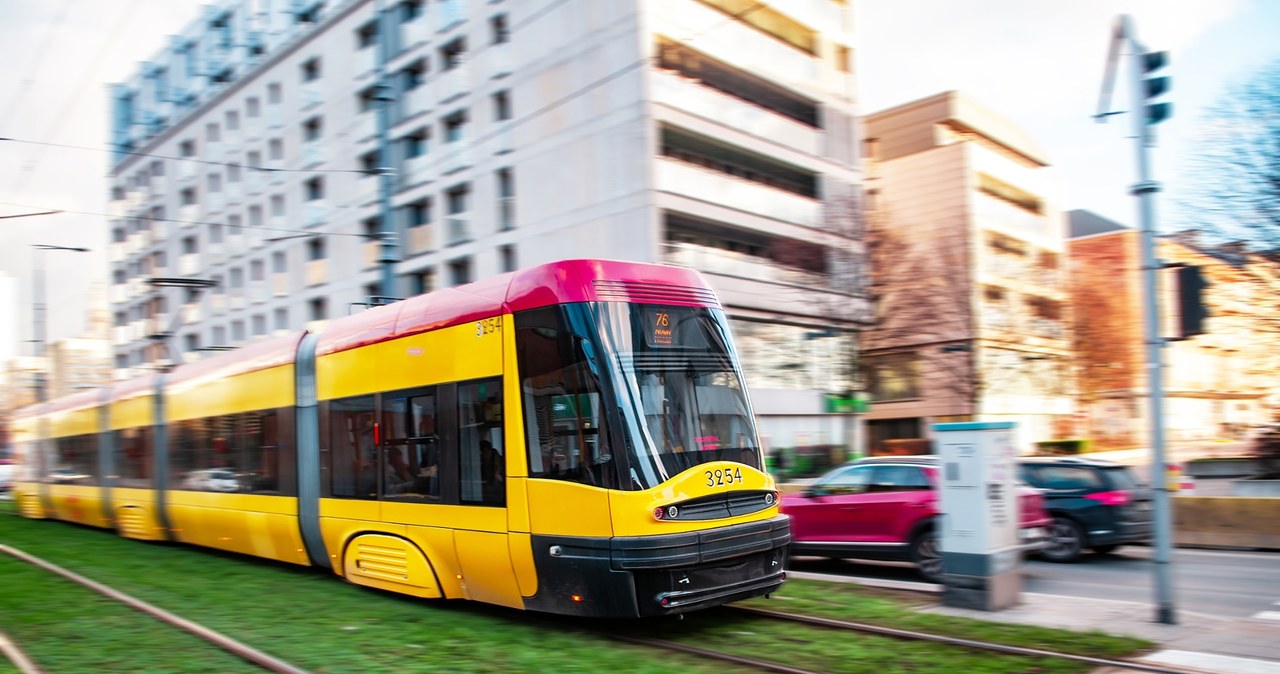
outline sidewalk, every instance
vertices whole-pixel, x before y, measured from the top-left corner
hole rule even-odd
[[[1218,674],[1277,674],[1280,670],[1280,621],[1247,618],[1233,619],[1179,610],[1177,625],[1165,625],[1154,622],[1154,607],[1145,603],[1103,600],[1023,592],[1021,605],[1001,611],[991,612],[940,606],[923,609],[928,612],[994,622],[1034,625],[1080,631],[1094,630],[1145,639],[1156,643],[1157,651],[1137,659],[1144,662]],[[790,577],[854,583],[863,585],[938,593],[940,588],[932,584],[845,578],[840,576],[791,572]],[[1117,674],[1131,670],[1102,669],[1094,674]]]

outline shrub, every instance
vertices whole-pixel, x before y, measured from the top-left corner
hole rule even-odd
[[[1037,454],[1042,455],[1071,455],[1084,453],[1089,450],[1090,441],[1086,439],[1064,439],[1058,440],[1040,441],[1036,442]]]

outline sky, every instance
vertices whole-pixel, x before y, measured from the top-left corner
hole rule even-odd
[[[1176,210],[1176,196],[1195,180],[1186,166],[1204,110],[1261,67],[1280,60],[1280,0],[851,0],[855,11],[859,108],[865,114],[948,90],[960,90],[1028,132],[1047,154],[1059,181],[1062,208],[1085,208],[1130,225],[1137,219],[1128,187],[1134,180],[1133,149],[1126,115],[1100,125],[1094,121],[1112,21],[1123,12],[1133,16],[1139,39],[1150,49],[1170,51],[1174,117],[1159,126],[1159,146],[1152,155],[1155,177],[1165,184],[1157,214],[1165,230],[1191,220]],[[200,14],[198,0],[4,0],[5,20],[0,25],[0,138],[104,148],[108,140],[107,86],[124,80]],[[50,340],[78,336],[85,331],[91,283],[106,281],[106,218],[100,215],[62,214],[0,220],[0,276],[14,277],[19,292],[9,308],[0,296],[0,327],[17,324],[19,335],[0,335],[0,350],[28,354],[31,346],[17,342],[31,339],[33,244],[88,247],[94,253],[46,252]],[[107,153],[0,140],[0,216],[55,209],[97,214],[107,211]],[[1119,110],[1128,99],[1123,88],[1113,97]]]

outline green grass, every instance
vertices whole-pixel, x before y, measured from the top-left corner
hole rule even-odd
[[[604,626],[628,635],[676,640],[707,648],[766,658],[803,668],[834,672],[959,671],[998,674],[1009,672],[1086,672],[1086,666],[974,652],[954,647],[789,625],[712,611],[695,614],[683,621],[665,620],[601,622],[552,618],[465,602],[425,601],[348,585],[329,573],[175,545],[141,543],[122,539],[112,533],[62,523],[29,521],[13,515],[11,503],[0,502],[0,542],[33,554],[242,641],[300,667],[320,673],[379,671],[414,672],[543,672],[732,672],[738,670],[717,662],[620,643],[592,630]],[[44,590],[33,581],[45,573],[6,557],[0,572],[33,588],[20,605],[0,591],[0,625],[52,674],[107,669],[103,667],[56,667],[45,658],[62,650],[109,652],[107,642],[133,642],[127,653],[141,662],[164,662],[176,651],[177,637],[159,637],[116,626],[96,602]],[[792,581],[763,606],[915,629],[936,629],[954,635],[1097,654],[1125,654],[1145,647],[1143,642],[1028,627],[992,625],[953,617],[918,614],[908,602],[856,586]],[[189,668],[164,670],[132,666],[133,671],[236,672],[226,667],[195,664]],[[180,649],[194,653],[210,648],[201,643]],[[46,574],[45,585],[66,583]]]

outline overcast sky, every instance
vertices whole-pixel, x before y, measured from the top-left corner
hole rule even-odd
[[[1194,144],[1195,125],[1207,106],[1252,72],[1280,58],[1280,2],[1267,0],[852,0],[857,16],[859,96],[863,114],[952,89],[962,90],[1027,131],[1044,148],[1060,177],[1063,208],[1086,208],[1129,224],[1135,220],[1127,186],[1133,181],[1133,152],[1124,116],[1100,126],[1090,118],[1096,108],[1111,23],[1120,12],[1133,14],[1140,39],[1150,48],[1171,51],[1175,117],[1160,127],[1160,146],[1153,157],[1156,178],[1166,183],[1158,216],[1166,224],[1182,220],[1171,199],[1190,180],[1181,163]],[[103,148],[108,141],[107,85],[125,79],[200,13],[197,0],[4,0],[5,18],[0,27],[0,137]],[[19,290],[10,319],[20,334],[0,337],[0,356],[31,336],[32,243],[90,247],[94,254],[52,252],[45,255],[49,281],[50,340],[82,333],[91,280],[105,279],[106,219],[99,215],[62,214],[0,221],[0,273],[16,277]],[[106,153],[0,141],[0,216],[49,209],[98,213],[106,211]]]

